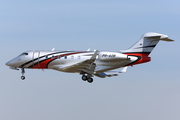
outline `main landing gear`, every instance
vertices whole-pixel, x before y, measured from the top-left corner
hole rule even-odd
[[[21,79],[24,80],[25,78],[24,73],[25,75],[25,71],[24,68],[21,68],[21,72],[22,74]]]
[[[93,82],[93,78],[89,77],[91,76],[82,75],[82,80],[84,81],[88,81],[86,82],[92,83]]]

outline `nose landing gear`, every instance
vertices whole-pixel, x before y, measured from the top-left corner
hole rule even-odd
[[[25,71],[24,68],[21,68],[21,72],[22,74],[21,79],[24,80],[25,78],[24,73],[25,75]]]

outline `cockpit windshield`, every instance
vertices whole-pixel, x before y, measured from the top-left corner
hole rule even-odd
[[[27,53],[23,53],[18,56],[24,56],[29,54]]]

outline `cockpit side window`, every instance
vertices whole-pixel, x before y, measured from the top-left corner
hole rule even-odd
[[[29,54],[27,53],[23,53],[18,56],[24,56]]]

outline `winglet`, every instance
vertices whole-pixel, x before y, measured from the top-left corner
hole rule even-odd
[[[54,51],[56,49],[54,48],[50,51]]]
[[[96,58],[98,52],[98,50],[94,50],[94,53],[90,59],[96,59]]]
[[[123,67],[121,71],[118,73],[125,73],[126,72],[128,67]]]

